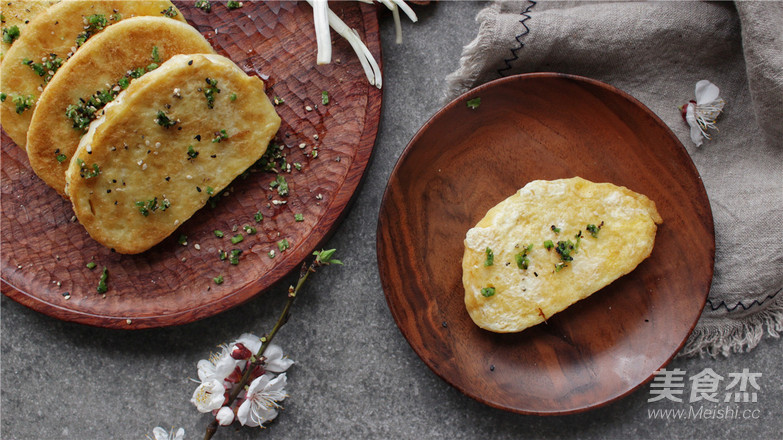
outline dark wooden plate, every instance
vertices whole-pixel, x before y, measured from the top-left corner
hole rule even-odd
[[[146,253],[133,256],[115,254],[93,241],[79,223],[72,222],[72,207],[31,172],[25,153],[2,134],[2,168],[0,172],[0,224],[2,228],[2,292],[22,304],[59,319],[112,328],[147,328],[185,323],[216,314],[242,303],[281,279],[322,243],[337,224],[359,184],[373,149],[380,115],[381,91],[369,85],[359,62],[347,42],[336,37],[332,65],[316,66],[316,45],[310,6],[304,2],[244,2],[244,7],[229,11],[223,3],[214,2],[211,14],[194,8],[193,1],[175,2],[189,23],[201,31],[219,53],[229,57],[249,74],[265,77],[268,95],[282,97],[285,102],[276,108],[283,121],[276,140],[286,145],[287,161],[302,163],[302,170],[284,174],[291,189],[285,205],[273,205],[271,199],[281,199],[269,186],[275,174],[256,172],[234,182],[230,197],[220,200],[215,208],[203,208],[170,237]],[[354,2],[339,2],[330,6],[348,25],[357,30],[379,62],[381,54],[376,8]],[[254,225],[259,231],[235,246],[212,235],[215,229],[223,230],[230,238],[232,226]],[[218,260],[218,250],[243,249],[238,266]],[[95,291],[103,265],[109,269],[109,290],[104,297]],[[330,93],[329,105],[321,105],[322,90]],[[285,238],[291,247],[282,253],[277,244]],[[265,219],[256,225],[253,217],[260,210]],[[84,267],[92,259],[99,265],[94,271]],[[188,246],[178,244],[179,235],[187,235]],[[225,282],[217,286],[212,278],[222,274]],[[318,147],[318,158],[312,158],[313,145]],[[304,214],[301,223],[294,220],[297,213]],[[274,258],[267,256],[270,250],[277,252]]]
[[[467,395],[487,405],[519,413],[544,415],[573,413],[600,406],[628,394],[647,381],[674,356],[692,330],[705,303],[713,273],[714,239],[711,211],[702,182],[684,147],[658,117],[634,98],[611,86],[581,77],[546,73],[508,77],[476,88],[444,107],[411,140],[393,171],[382,202],[377,232],[377,255],[382,284],[392,316],[416,353],[435,373]],[[495,334],[476,327],[465,310],[461,264],[464,235],[490,208],[532,180],[574,177],[622,185],[653,198],[665,222],[658,230],[653,254],[631,273],[538,326],[516,334]],[[467,108],[466,100],[481,97],[479,109]]]

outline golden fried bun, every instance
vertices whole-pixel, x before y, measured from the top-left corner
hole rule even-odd
[[[65,195],[65,172],[82,136],[87,130],[90,122],[100,115],[101,108],[115,97],[137,77],[177,54],[204,53],[214,53],[213,49],[200,33],[188,24],[162,17],[142,16],[123,20],[88,40],[68,62],[63,65],[44,90],[36,105],[27,135],[27,152],[32,167],[38,176],[61,194]]]
[[[630,272],[652,252],[657,227],[662,221],[654,202],[645,196],[609,183],[594,183],[578,177],[551,181],[533,181],[494,207],[466,234],[463,261],[463,280],[467,311],[475,323],[481,328],[495,332],[517,332],[537,324],[606,286],[618,278]]]
[[[38,0],[32,1],[3,1],[0,5],[0,14],[2,14],[2,21],[3,37],[0,43],[0,62],[13,43],[24,30],[26,26],[33,18],[59,0],[48,0],[46,1]]]
[[[167,15],[184,22],[182,16],[170,1],[91,1],[76,0],[61,2],[51,6],[36,16],[27,26],[5,55],[0,70],[0,92],[6,95],[0,106],[0,122],[3,128],[17,145],[25,149],[27,131],[36,101],[57,71],[82,44],[108,26],[124,18],[146,15],[159,16]]]
[[[203,206],[212,194],[216,194],[261,157],[282,122],[264,92],[264,83],[257,77],[247,75],[229,59],[215,54],[174,55],[153,71],[133,81],[126,90],[104,108],[104,114],[92,123],[87,134],[82,138],[66,173],[66,190],[78,219],[96,241],[120,253],[131,254],[145,251],[165,238]]]

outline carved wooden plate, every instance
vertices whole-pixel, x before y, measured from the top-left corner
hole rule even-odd
[[[702,182],[684,147],[658,117],[632,97],[609,85],[583,78],[557,74],[528,74],[494,81],[466,93],[438,112],[413,138],[394,169],[384,195],[378,223],[377,252],[382,285],[393,317],[415,352],[438,375],[470,397],[491,406],[520,413],[544,415],[573,413],[600,406],[626,395],[650,379],[681,348],[695,324],[706,301],[713,271],[714,239],[711,211]],[[489,209],[532,180],[574,177],[626,186],[653,199],[665,222],[659,226],[653,254],[631,273],[539,325],[517,334],[495,334],[474,325],[465,308],[461,264],[464,235]],[[466,101],[478,97],[482,99],[478,109],[467,108]]]
[[[220,200],[214,208],[204,207],[165,241],[144,253],[132,256],[116,254],[94,242],[79,223],[72,221],[72,207],[34,175],[24,152],[2,134],[0,222],[2,229],[2,292],[22,304],[53,317],[97,326],[136,329],[181,324],[213,315],[244,302],[281,279],[324,242],[342,216],[360,182],[372,152],[380,117],[381,91],[368,84],[360,63],[347,42],[335,37],[332,65],[316,66],[316,45],[310,6],[304,2],[245,2],[241,9],[228,10],[223,3],[214,2],[210,13],[193,8],[194,1],[175,2],[190,24],[203,33],[219,53],[230,58],[248,73],[266,78],[267,95],[284,99],[276,108],[283,121],[275,142],[285,145],[286,161],[303,165],[285,175],[291,194],[283,199],[269,184],[276,176],[266,172],[253,172],[231,184],[230,196]],[[330,6],[349,26],[356,29],[379,62],[381,54],[376,8],[355,2],[338,2]],[[218,250],[242,249],[238,266],[218,259]],[[245,240],[233,246],[228,238],[218,239],[213,233],[217,228],[232,237],[235,225]],[[109,279],[105,297],[95,291],[103,267],[108,267]],[[246,224],[257,227],[258,233],[250,236],[241,229]],[[291,247],[281,252],[278,243],[285,238]],[[322,105],[322,91],[329,92],[329,105]],[[253,215],[260,210],[264,220],[256,224]],[[177,243],[180,235],[187,235],[187,246]],[[212,279],[223,274],[224,282],[218,286]],[[98,265],[93,271],[85,267],[90,260]],[[273,200],[285,200],[286,204],[273,204]],[[302,214],[302,221],[295,220],[295,214]]]

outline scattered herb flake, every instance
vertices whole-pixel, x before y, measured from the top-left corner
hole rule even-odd
[[[209,13],[211,10],[212,5],[211,4],[209,0],[196,0],[194,6],[199,9],[203,10],[205,12]]]
[[[593,238],[597,238],[600,230],[604,223],[602,222],[597,226],[593,224],[589,224],[586,226],[586,230],[590,233]]]
[[[554,232],[556,233],[560,233],[561,231],[562,230],[554,225],[551,225],[550,229]]]
[[[574,244],[569,240],[564,241],[557,241],[556,252],[560,255],[561,260],[565,262],[569,261],[573,261],[573,256],[571,255],[575,248]]]
[[[237,98],[237,94],[233,92],[229,95],[229,99],[233,102],[234,100],[235,102]]]
[[[193,145],[189,145],[187,151],[188,160],[196,158],[199,154],[199,152],[195,150]]]
[[[554,249],[554,244],[552,240],[545,240],[543,244],[546,250],[551,250],[553,247]]]
[[[99,281],[97,288],[97,292],[102,294],[106,292],[107,292],[108,288],[107,286],[108,276],[108,271],[107,267],[104,266]]]
[[[467,107],[474,110],[478,108],[479,107],[481,103],[481,99],[480,97],[476,97],[476,98],[471,99],[466,102]]]
[[[187,236],[183,234],[180,234],[179,238],[178,236],[178,243],[181,245],[186,246],[187,244]]]
[[[152,47],[151,58],[154,63],[160,63],[159,49],[158,46],[154,46]]]
[[[323,106],[324,105],[328,105],[330,101],[328,91],[322,91],[321,98]]]
[[[278,96],[274,96],[273,99],[274,106],[275,105],[280,105],[284,103],[285,101],[284,99]]]
[[[56,154],[56,160],[60,163],[62,163],[66,161],[67,157],[65,154],[59,153],[61,154]]]

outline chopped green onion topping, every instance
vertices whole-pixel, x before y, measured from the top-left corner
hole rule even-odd
[[[214,230],[214,235],[218,238],[222,238],[224,237],[224,233],[220,230]]]
[[[555,264],[555,272],[559,272],[560,271],[567,266],[564,262],[560,262]]]
[[[329,103],[329,95],[327,91],[322,91],[321,97],[322,99],[322,104],[324,105],[328,105]]]
[[[44,78],[44,82],[48,83],[52,78],[56,72],[63,64],[64,60],[55,54],[49,54],[48,58],[46,58],[40,63],[35,63],[27,58],[23,59],[22,63],[27,65],[39,76]]]
[[[171,6],[166,9],[162,11],[161,10],[161,14],[167,17],[172,18],[177,17],[178,13],[174,6]]]
[[[64,154],[61,153],[56,155],[56,160],[60,163],[66,162],[67,156]]]
[[[14,25],[9,27],[2,30],[2,39],[4,43],[8,44],[12,44],[21,34],[18,26]]]
[[[218,285],[222,284],[224,281],[224,279],[222,275],[218,275],[217,277],[213,278],[213,281]]]
[[[494,287],[484,287],[486,288],[482,288],[481,291],[482,296],[487,297],[487,298],[492,296],[495,295],[496,292]]]
[[[233,102],[234,100],[235,102],[237,98],[237,94],[233,92],[229,95],[229,99]]]
[[[492,250],[488,246],[485,251],[486,257],[484,264],[485,268],[493,265],[494,263],[494,254]]]
[[[220,132],[215,132],[215,138],[211,141],[214,143],[218,143],[223,142],[221,141],[229,138],[225,129],[222,129],[218,131]]]
[[[248,225],[244,225],[243,228],[247,234],[248,233],[249,235],[253,235],[257,233],[257,229],[255,227]]]
[[[15,95],[12,97],[12,101],[15,105],[15,110],[17,114],[21,114],[28,109],[32,107],[35,103],[35,96],[31,95]]]
[[[557,233],[561,232],[561,229],[555,226],[556,225],[551,225],[550,229],[554,232]]]
[[[86,265],[87,268],[91,270],[95,268],[97,266],[95,262],[89,261]]]
[[[181,234],[178,238],[178,242],[179,244],[184,246],[187,245],[187,236],[183,234]]]
[[[153,46],[151,56],[153,62],[156,63],[160,63],[159,49],[157,46]]]
[[[5,93],[0,93],[0,102],[4,102],[6,100],[7,96],[7,94]]]
[[[188,160],[196,158],[199,154],[199,152],[195,150],[193,145],[189,145],[187,151],[187,155],[189,158]]]
[[[262,221],[264,217],[263,218],[263,214],[259,211],[254,215],[254,219],[257,223]]]
[[[169,128],[175,125],[176,125],[177,121],[176,120],[172,120],[162,111],[158,111],[157,113],[157,117],[155,118],[155,122],[159,125],[165,128]]]
[[[220,89],[217,88],[218,80],[207,77],[205,80],[208,86],[204,89],[204,93],[207,101],[208,108],[212,109],[214,106],[214,102],[216,93],[220,93]]]
[[[228,1],[226,5],[229,10],[237,9],[242,7],[243,5],[243,3],[242,2],[230,0],[231,1]]]
[[[573,261],[573,256],[571,255],[575,250],[575,245],[569,240],[564,241],[558,241],[556,249],[557,253],[560,254],[561,260],[565,262],[569,261]]]
[[[278,247],[278,248],[281,252],[286,250],[290,248],[290,245],[287,239],[282,239],[277,243]]]
[[[244,239],[243,235],[241,234],[237,234],[231,238],[231,242],[232,244],[236,244],[243,241]]]
[[[224,250],[220,249],[218,253],[219,258],[222,262],[223,261],[227,259],[227,254]]]
[[[210,187],[212,186],[207,186],[206,189],[206,193],[210,196],[212,196],[214,193],[214,188]]]
[[[554,249],[554,244],[552,240],[545,240],[543,244],[546,249],[547,250],[551,250],[553,247]]]
[[[478,108],[481,103],[481,99],[482,98],[479,97],[468,100],[466,103],[467,107],[474,110]]]
[[[303,214],[299,213],[298,213],[294,215],[294,218],[296,222],[300,222],[304,221],[304,219]]]
[[[274,96],[273,101],[274,105],[280,105],[284,103],[285,101],[284,99],[278,96]]]
[[[588,224],[586,228],[586,230],[590,233],[593,238],[597,238],[600,230],[604,224],[604,222],[602,222],[597,226],[593,224]]]

